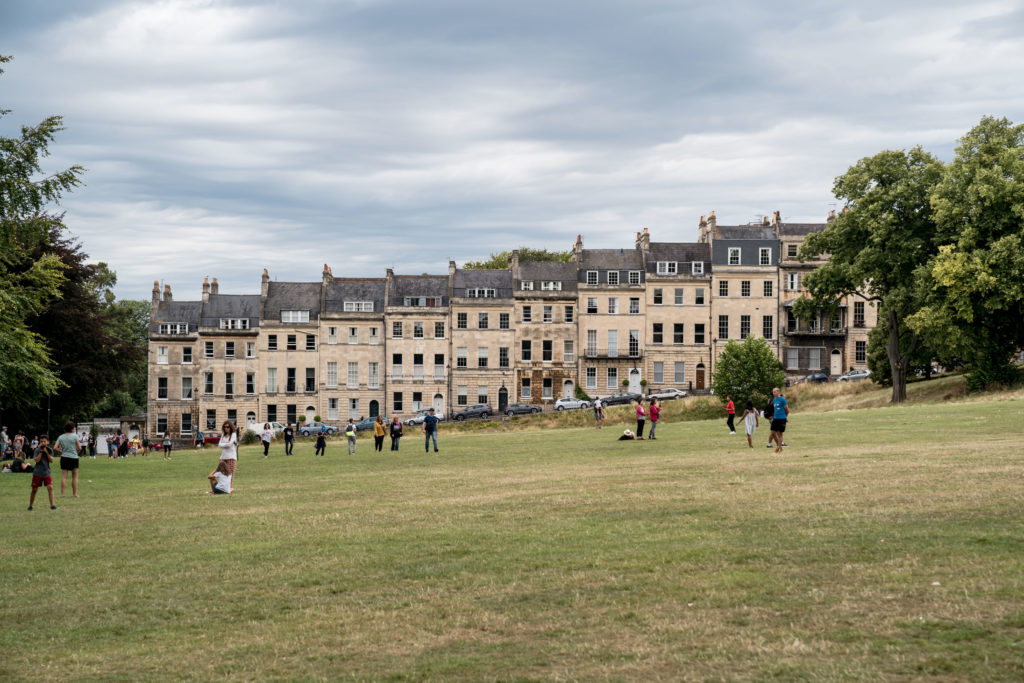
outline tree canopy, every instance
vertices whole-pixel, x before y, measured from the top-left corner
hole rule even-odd
[[[719,355],[712,382],[712,389],[724,403],[726,395],[731,395],[737,404],[741,405],[749,399],[757,406],[763,406],[771,396],[773,387],[784,387],[785,373],[780,362],[765,340],[759,337],[749,336],[741,343],[730,340]]]
[[[524,247],[518,249],[520,262],[533,261],[560,262],[568,262],[572,256],[570,251],[562,252]],[[470,261],[465,263],[463,267],[467,269],[505,269],[509,267],[513,251],[492,252],[490,257],[483,261]]]
[[[935,223],[931,209],[931,194],[942,177],[942,163],[918,146],[908,151],[884,151],[859,161],[834,182],[834,195],[845,202],[845,208],[824,231],[808,236],[799,254],[803,259],[828,254],[830,259],[805,279],[811,299],[798,302],[795,308],[798,315],[805,315],[816,306],[834,306],[845,296],[860,293],[880,308],[889,332],[887,347],[893,382],[892,402],[900,402],[906,398],[906,380],[910,359],[918,342],[912,332],[909,340],[904,338],[907,332],[906,319],[917,310],[914,281],[915,271],[937,252]]]
[[[910,326],[946,354],[959,356],[970,364],[969,385],[977,389],[993,382],[1007,383],[1015,377],[1009,359],[1016,348],[1024,344],[1024,125],[1010,123],[1007,119],[985,118],[961,139],[954,158],[932,194],[931,202],[942,245],[917,272],[921,308],[907,320]]]

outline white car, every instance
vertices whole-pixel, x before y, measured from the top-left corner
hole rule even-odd
[[[835,379],[836,382],[856,381],[868,379],[870,375],[870,370],[862,369],[854,369]]]
[[[414,426],[422,424],[430,409],[422,409],[413,417],[404,421],[405,426]],[[435,409],[435,416],[439,421],[443,421],[445,418],[443,412]]]
[[[556,400],[554,404],[555,410],[559,411],[589,408],[592,404],[588,401],[570,397],[564,397]]]
[[[266,422],[252,422],[246,425],[246,431],[262,434]],[[283,431],[285,426],[277,422],[270,423],[270,425],[272,430],[276,433]]]
[[[667,388],[656,392],[649,394],[648,398],[655,398],[663,401],[683,398],[687,396],[687,392],[674,388]]]

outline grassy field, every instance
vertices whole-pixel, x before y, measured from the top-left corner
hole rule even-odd
[[[441,431],[441,454],[424,455],[420,439],[406,438],[399,453],[374,454],[365,440],[354,457],[333,441],[326,458],[314,459],[308,441],[286,459],[278,445],[266,460],[254,448],[242,451],[234,496],[203,495],[215,452],[82,463],[82,497],[27,512],[30,476],[0,475],[2,597],[0,601],[0,677],[6,680],[111,679],[386,679],[536,680],[872,679],[1021,680],[1024,668],[1024,399],[953,402],[882,409],[794,413],[782,456],[767,450],[763,425],[750,450],[743,435],[729,436],[722,421],[664,423],[655,442],[617,442],[617,430]]]

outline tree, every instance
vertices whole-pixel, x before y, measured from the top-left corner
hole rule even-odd
[[[906,400],[906,380],[911,358],[919,342],[913,330],[907,340],[907,320],[918,308],[915,287],[915,270],[937,253],[936,228],[931,209],[931,194],[941,177],[942,164],[918,146],[908,151],[884,151],[861,160],[835,181],[833,193],[845,203],[844,210],[821,232],[808,236],[799,254],[802,260],[828,253],[829,259],[805,280],[811,298],[796,302],[796,315],[806,315],[816,308],[834,308],[844,297],[857,293],[878,304],[888,330],[886,347],[892,380],[892,403]]]
[[[519,247],[519,262],[534,261],[559,262],[568,262],[571,257],[571,252],[550,251],[546,249],[536,249],[525,247]],[[464,264],[464,269],[508,269],[512,255],[512,251],[493,252],[486,261],[471,261]]]
[[[52,115],[36,126],[22,126],[19,138],[0,137],[0,407],[22,407],[38,404],[42,397],[52,393],[61,385],[44,337],[28,327],[28,320],[42,311],[60,295],[59,288],[63,280],[63,265],[57,257],[43,250],[53,229],[60,219],[42,212],[49,203],[58,203],[62,193],[78,186],[84,169],[77,165],[48,176],[42,171],[41,160],[49,154],[48,146],[63,127],[61,117]],[[9,62],[11,58],[0,54],[0,64]],[[0,109],[0,118],[8,114],[9,110]]]
[[[955,358],[944,356],[933,350],[928,340],[918,335],[918,341],[913,350],[904,348],[914,337],[909,328],[900,332],[901,353],[908,355],[907,365],[908,377],[912,374],[922,374],[929,380],[934,364],[938,363],[947,368],[955,367],[959,364]],[[889,335],[885,316],[880,314],[878,325],[869,332],[867,347],[867,365],[871,372],[870,380],[886,386],[892,386],[892,377],[887,351]]]
[[[727,395],[731,395],[736,403],[741,405],[748,400],[752,400],[755,406],[763,406],[771,395],[773,387],[783,387],[785,382],[785,374],[779,361],[765,340],[759,337],[749,336],[741,343],[731,339],[719,355],[712,385],[715,394],[724,402]]]
[[[1015,348],[1024,345],[1024,125],[1014,125],[1006,119],[986,117],[961,139],[954,159],[948,166],[932,194],[932,206],[942,245],[918,271],[922,308],[907,321],[910,327],[948,354],[960,356],[970,367],[967,384],[974,390],[992,383],[1009,383],[1016,377],[1009,360]]]

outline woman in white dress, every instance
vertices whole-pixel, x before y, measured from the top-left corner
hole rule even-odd
[[[229,474],[233,479],[237,462],[237,450],[238,440],[237,433],[233,424],[229,421],[225,421],[222,426],[222,434],[218,444],[221,450],[220,460],[224,460],[229,470]]]

